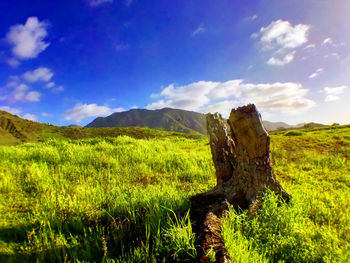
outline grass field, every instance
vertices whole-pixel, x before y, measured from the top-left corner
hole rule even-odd
[[[215,172],[207,139],[196,136],[186,137],[173,133],[159,132],[158,136],[149,136],[134,138],[126,136],[72,140],[58,138],[39,143],[27,143],[15,146],[0,146],[0,262],[144,262],[195,261],[196,254],[193,234],[188,213],[190,206],[188,199],[190,195],[206,191],[215,185]],[[293,195],[290,203],[280,205],[274,193],[267,193],[257,217],[249,220],[245,212],[232,210],[224,221],[223,232],[226,246],[234,262],[350,262],[350,126],[279,132],[272,134],[272,150],[275,173],[285,189]]]

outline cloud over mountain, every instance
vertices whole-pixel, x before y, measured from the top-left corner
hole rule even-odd
[[[91,117],[95,117],[106,116],[116,112],[124,111],[124,109],[122,108],[111,108],[107,106],[100,106],[96,104],[84,104],[78,103],[72,108],[68,110],[64,113],[64,119],[67,120],[72,121],[79,122],[84,119]]]
[[[209,112],[221,111],[226,107],[230,108],[242,104],[255,103],[259,109],[266,111],[279,111],[292,113],[305,111],[314,106],[315,102],[305,97],[308,91],[307,89],[303,88],[301,84],[292,82],[282,83],[278,82],[274,83],[259,83],[261,84],[245,83],[243,80],[237,79],[224,82],[201,81],[182,86],[176,87],[172,84],[164,88],[159,94],[153,95],[153,98],[158,98],[158,100],[146,106],[147,109],[159,109],[165,107],[170,107],[201,112]]]
[[[339,96],[343,94],[348,87],[344,85],[345,86],[332,87],[334,88],[329,87],[325,87],[322,91],[326,93],[325,101],[327,102],[339,100],[340,98]]]

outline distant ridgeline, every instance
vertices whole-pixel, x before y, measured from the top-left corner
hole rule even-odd
[[[78,125],[62,126],[58,126],[36,122],[20,118],[21,117],[0,110],[0,145],[15,145],[26,142],[42,142],[51,139],[79,139],[99,137],[116,137],[122,135],[127,135],[127,136],[140,139],[145,138],[173,137],[174,136],[190,138],[200,138],[204,136],[198,132],[186,133],[181,133],[173,131],[165,131],[157,129],[152,129],[145,127],[117,127],[95,128],[85,128]]]
[[[114,113],[106,117],[98,117],[85,127],[133,127],[137,126],[139,127],[158,128],[170,131],[174,131],[188,133],[197,133],[206,134],[206,121],[205,114],[197,113],[197,112],[168,108],[165,108],[157,110],[137,109],[122,112]],[[292,129],[322,127],[326,125],[315,123],[303,123],[295,125],[290,125],[283,122],[277,122],[263,121],[265,128],[269,131]]]
[[[115,137],[121,135],[127,135],[134,138],[166,137],[169,136],[196,137],[206,135],[206,121],[205,114],[189,111],[167,108],[157,110],[135,109],[128,111],[116,113],[104,118],[102,117],[97,118],[85,127],[79,125],[61,126],[50,125],[23,119],[18,116],[0,110],[0,145],[13,145],[25,142],[40,142],[52,138],[60,138],[77,139],[97,137]],[[309,128],[321,127],[326,125],[314,123],[301,124],[297,126],[292,126],[282,122],[273,122],[263,121],[265,128],[269,131],[290,129]]]
[[[186,133],[199,134],[206,134],[206,121],[205,114],[197,113],[197,112],[168,108],[164,108],[158,110],[134,109],[127,111],[114,113],[104,118],[102,117],[97,118],[85,127],[135,127],[133,126],[161,129]]]

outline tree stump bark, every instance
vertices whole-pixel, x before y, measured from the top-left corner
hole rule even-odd
[[[227,209],[227,202],[231,204],[236,208],[246,209],[255,207],[259,201],[259,197],[268,189],[272,190],[280,194],[284,198],[288,200],[290,196],[276,179],[273,170],[271,162],[270,138],[263,125],[259,114],[254,104],[232,109],[228,120],[223,119],[220,114],[207,114],[207,129],[210,140],[210,144],[214,165],[216,170],[217,184],[214,188],[207,192],[191,197],[191,217],[194,222],[194,230],[198,237],[200,247],[198,253],[201,262],[209,262],[208,254],[210,250],[216,251],[216,262],[230,262],[229,256],[225,248],[223,240],[220,233],[221,221],[220,219]]]

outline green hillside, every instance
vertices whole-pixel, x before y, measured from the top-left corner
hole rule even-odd
[[[137,139],[127,136],[81,139],[77,140],[65,139],[61,133],[56,138],[37,143],[26,143],[15,146],[0,146],[0,262],[163,262],[182,261],[196,262],[195,241],[188,215],[189,204],[188,196],[206,191],[215,185],[215,172],[207,139],[199,137],[189,137],[174,133],[130,128],[127,132],[134,132],[133,137],[138,137],[141,131],[154,135],[158,133],[163,135]],[[350,126],[341,126],[277,132],[271,135],[274,170],[283,186],[293,196],[289,204],[278,204],[275,195],[267,193],[256,218],[249,218],[245,212],[232,210],[225,220],[223,231],[226,246],[234,262],[350,262]],[[27,134],[25,129],[17,130],[31,139],[32,133]],[[44,127],[38,134],[51,134]],[[29,122],[34,127],[38,124]]]
[[[136,127],[134,126],[162,129],[170,131],[184,132],[185,133],[206,134],[206,124],[205,115],[200,113],[176,109],[166,108],[158,110],[134,109],[129,111],[113,113],[113,114],[104,118],[103,117],[99,117],[85,127]]]
[[[176,133],[178,132],[167,133],[159,129],[158,130],[154,129],[135,127],[131,128],[127,127],[105,128],[85,128],[77,126],[57,126],[45,124],[23,119],[15,115],[13,115],[4,111],[0,111],[0,145],[14,145],[25,142],[42,142],[52,138],[61,139],[67,138],[68,139],[78,139],[98,137],[107,137],[105,136],[115,137],[123,135],[127,135],[134,138],[152,138],[157,137],[180,136],[193,138],[197,138],[199,136],[192,134]]]

